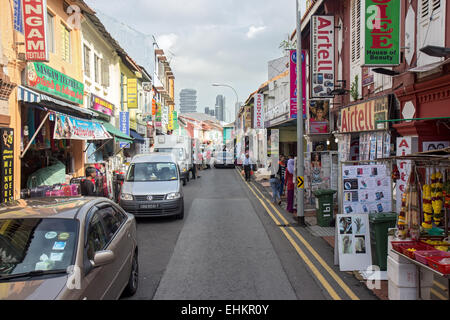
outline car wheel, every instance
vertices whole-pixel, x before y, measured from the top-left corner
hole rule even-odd
[[[127,296],[133,296],[136,292],[138,288],[139,276],[138,254],[137,251],[136,251],[133,257],[132,263],[132,267],[130,277],[128,281],[128,283],[124,291],[124,295]]]

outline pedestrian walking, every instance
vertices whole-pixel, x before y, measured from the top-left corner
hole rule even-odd
[[[287,192],[287,206],[286,210],[291,213],[294,213],[294,209],[293,205],[294,201],[294,192],[295,188],[294,181],[294,177],[295,163],[294,156],[290,155],[287,163],[286,174],[286,183],[285,181]]]
[[[283,155],[280,156],[279,166],[279,170],[280,186],[279,190],[280,196],[280,198],[285,195],[284,194],[285,181],[286,165],[285,156]]]
[[[271,162],[268,167],[270,168],[272,173],[269,180],[272,191],[272,203],[278,203],[278,205],[281,205],[281,199],[279,191],[280,186],[280,182],[278,173],[280,172],[279,168],[278,171],[275,175],[275,170],[274,165],[273,167]]]
[[[250,181],[251,179],[251,177],[252,163],[248,153],[247,153],[244,160],[243,165],[244,166],[245,178],[246,181]]]
[[[86,177],[85,179],[81,181],[80,187],[81,195],[84,196],[97,196],[97,194],[95,184],[92,180],[96,181],[95,180],[96,176],[96,172],[97,170],[93,167],[86,167],[85,172]]]
[[[192,175],[192,179],[196,180],[196,173],[197,169],[196,165],[197,166],[195,162],[195,153],[193,150],[192,155],[192,170],[191,168]]]

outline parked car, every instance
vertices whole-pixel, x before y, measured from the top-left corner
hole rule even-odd
[[[179,219],[184,219],[184,200],[178,164],[174,156],[170,153],[151,153],[153,154],[135,156],[132,160],[124,181],[119,198],[119,205],[127,212],[139,217],[150,217],[173,216]]]
[[[219,151],[221,152],[216,152],[214,156],[214,167],[217,168],[235,168],[235,161],[233,153],[229,152]]]
[[[125,212],[116,204],[105,198],[72,198],[38,198],[30,200],[20,200],[7,205],[0,206],[0,299],[22,300],[26,299],[49,300],[83,300],[118,299],[122,294],[133,295],[138,288],[138,253],[135,218]]]

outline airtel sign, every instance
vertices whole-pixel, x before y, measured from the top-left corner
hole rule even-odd
[[[47,4],[46,0],[23,0],[22,12],[25,38],[26,60],[29,61],[49,61],[48,53],[46,29],[47,21]]]

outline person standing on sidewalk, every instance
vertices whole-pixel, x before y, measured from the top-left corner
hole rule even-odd
[[[294,158],[291,154],[287,163],[286,173],[286,177],[285,181],[287,192],[287,208],[286,210],[291,213],[294,213],[294,209],[293,205],[294,199],[294,192],[295,188],[294,181],[294,177],[295,163]]]
[[[286,165],[285,156],[283,155],[280,156],[279,169],[280,173],[279,171],[280,186],[279,190],[280,198],[284,195],[285,179],[286,171]]]
[[[270,162],[269,167],[272,173],[269,180],[272,191],[272,202],[273,204],[278,203],[278,205],[281,205],[281,199],[279,191],[280,186],[280,182],[279,178],[280,168],[278,168],[278,171],[275,175],[275,167]],[[275,158],[274,161],[276,162]]]
[[[249,154],[247,153],[244,160],[243,164],[245,175],[245,179],[246,181],[250,181],[251,177],[251,174],[250,174],[252,166],[251,159],[249,158]]]

